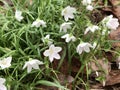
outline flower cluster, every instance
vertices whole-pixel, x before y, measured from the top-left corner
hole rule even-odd
[[[91,11],[95,8],[92,6],[92,0],[83,0],[82,3],[85,7],[86,5],[86,9],[90,11]]]
[[[43,55],[47,57],[49,57],[50,62],[51,62],[55,59],[60,59],[60,55],[58,53],[63,49],[60,47],[55,47],[53,43],[53,39],[50,39],[50,35],[46,35],[46,36],[42,38],[42,41],[48,45],[49,47],[49,49],[44,51]],[[62,32],[66,33],[66,34],[60,37],[63,39],[65,39],[65,42],[69,43],[71,40],[72,42],[76,41],[76,37],[71,33],[67,33],[68,32],[68,28],[69,30],[73,27],[71,27],[72,23],[71,22],[65,22],[60,25],[60,32]],[[74,7],[68,6],[66,7],[62,10],[61,15],[64,17],[65,21],[68,21],[70,19],[74,19],[75,16],[73,15],[76,13],[76,9]],[[115,29],[117,28],[119,24],[117,19],[116,18],[112,18],[113,16],[111,15],[107,17],[102,20],[103,24],[104,22],[107,28],[108,27],[110,29]],[[81,43],[76,47],[76,51],[78,54],[82,54],[83,51],[88,52],[86,53],[90,52],[90,48],[95,48],[95,45],[92,46],[90,43],[86,42],[81,41],[83,42]],[[32,68],[37,69],[38,69],[38,65],[43,64],[43,63],[35,59],[36,60],[32,59],[34,60],[28,60],[30,61],[26,62],[23,68],[23,69],[27,67],[28,67],[27,71],[28,73],[31,72]],[[36,19],[32,24],[31,26],[34,27],[39,28],[37,27],[43,26],[41,27],[46,27],[46,22],[44,20]],[[95,25],[89,25],[86,29],[84,33],[85,34],[86,34],[90,31],[94,33],[97,30],[99,30],[99,26]],[[82,4],[86,6],[87,10],[88,10],[92,11],[93,9],[92,4],[92,0],[83,0],[82,3]],[[18,10],[16,10],[15,16],[18,21],[21,21],[23,19],[22,12]],[[111,26],[114,25],[114,27]]]

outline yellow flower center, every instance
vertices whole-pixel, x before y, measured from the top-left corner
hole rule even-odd
[[[53,54],[54,50],[52,49],[50,49],[49,52],[51,54]]]
[[[67,10],[65,8],[64,13],[67,14]]]

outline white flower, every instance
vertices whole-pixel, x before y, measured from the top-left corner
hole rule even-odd
[[[118,56],[116,60],[116,64],[118,65],[118,69],[120,69],[120,56]]]
[[[51,62],[55,59],[53,58],[57,59],[60,59],[60,55],[58,53],[63,49],[60,47],[55,47],[53,44],[49,46],[49,49],[45,50],[43,54],[45,55],[43,56],[49,57],[50,62]]]
[[[106,85],[106,81],[104,79],[102,83],[103,87]]]
[[[91,11],[95,8],[91,5],[87,5],[86,9],[90,11]]]
[[[44,63],[36,59],[31,59],[30,57],[29,61],[25,62],[25,65],[23,67],[24,70],[27,66],[27,72],[30,73],[33,67],[34,70],[35,69],[39,69],[39,65],[42,65]]]
[[[84,33],[85,34],[86,34],[90,31],[94,33],[95,31],[99,29],[100,28],[96,25],[92,25],[92,26],[87,27]]]
[[[82,3],[83,5],[87,5],[91,4],[92,1],[90,0],[83,0]]]
[[[22,12],[18,10],[16,10],[15,15],[15,17],[19,22],[23,19]]]
[[[97,78],[99,75],[98,71],[95,71]]]
[[[67,22],[62,24],[61,23],[60,29],[60,33],[63,29],[63,32],[67,32],[67,29],[71,29],[71,24],[73,23]]]
[[[4,84],[6,80],[4,78],[0,78],[0,90],[7,90],[6,86]]]
[[[72,19],[74,18],[74,14],[76,11],[77,10],[73,7],[68,6],[66,7],[62,10],[62,11],[61,15],[64,16],[65,21],[68,21],[69,18]]]
[[[67,40],[65,40],[68,44],[68,42],[73,41],[73,42],[77,39],[71,34],[66,34],[61,37],[62,38]]]
[[[53,42],[52,41],[54,40],[50,39],[50,35],[47,35],[43,38],[42,39],[43,42],[49,44],[47,45],[51,45]]]
[[[3,60],[0,60],[0,67],[3,69],[7,68],[11,66],[12,57],[6,57],[8,58],[4,58]]]
[[[34,26],[38,28],[39,27],[41,26],[46,27],[46,22],[45,22],[42,20],[37,19],[32,23],[32,27],[34,27]]]
[[[118,69],[120,69],[120,61],[118,64]]]
[[[77,53],[81,54],[83,51],[88,52],[86,53],[90,52],[90,47],[93,48],[93,46],[89,43],[80,43],[77,47],[76,49]]]
[[[113,15],[112,15],[105,17],[102,21],[103,25],[105,25],[108,29],[115,30],[116,30],[119,25],[118,19],[117,18],[113,18]]]

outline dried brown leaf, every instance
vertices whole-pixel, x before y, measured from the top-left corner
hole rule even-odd
[[[117,28],[119,29],[112,31],[111,32],[109,36],[110,40],[113,40],[117,42],[112,43],[113,47],[120,47],[120,27]]]
[[[113,70],[115,71],[111,71],[108,77],[107,76],[106,85],[114,85],[120,83],[120,70]]]
[[[113,7],[114,6],[119,5],[120,4],[120,0],[109,0]]]
[[[110,64],[108,63],[110,62],[107,62],[103,59],[98,59],[100,60],[96,60],[96,62],[90,62],[90,66],[93,71],[98,71],[105,70],[108,74],[110,72],[111,68]]]

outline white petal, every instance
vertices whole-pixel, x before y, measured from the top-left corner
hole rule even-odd
[[[81,54],[83,50],[83,49],[79,46],[78,45],[76,49],[77,53]]]
[[[43,54],[45,56],[49,56],[50,54],[49,50],[45,50]]]
[[[27,72],[30,73],[32,69],[32,67],[33,66],[29,65],[27,67]]]
[[[56,53],[55,55],[54,53],[54,58],[56,59],[60,59],[60,55]]]
[[[5,83],[6,80],[4,78],[0,78],[0,85]]]
[[[55,47],[55,52],[59,52],[63,49],[61,47]]]
[[[20,21],[25,17],[22,16],[22,12],[18,10],[16,10],[15,14],[15,18],[19,21]]]
[[[95,72],[97,77],[99,76],[99,73],[97,71]]]
[[[27,62],[26,62],[23,67],[24,70],[27,66]]]
[[[93,6],[89,5],[86,7],[87,10],[92,11],[94,9]]]
[[[89,47],[84,47],[84,51],[86,52],[90,52],[90,51]]]
[[[73,35],[71,38],[73,42],[77,40],[76,39]]]
[[[34,26],[38,28],[39,26],[40,28],[40,23],[38,21],[34,21],[32,24],[32,27],[34,27]]]
[[[86,34],[87,34],[90,29],[88,28],[90,27],[86,28],[85,32],[83,33]]]
[[[31,66],[35,69],[39,69],[39,68],[38,64],[35,64]]]
[[[7,57],[6,60],[8,63],[11,63],[12,59],[11,55],[10,57]]]
[[[54,58],[53,56],[49,56],[50,63],[51,62],[53,62]]]
[[[64,16],[65,21],[68,21],[68,16],[66,16],[68,15]]]
[[[71,39],[67,37],[65,41],[68,43],[68,41],[69,43]]]
[[[105,80],[104,79],[102,84],[103,84],[104,87],[106,84]]]
[[[45,36],[45,39],[50,39],[50,35],[49,34]]]
[[[93,46],[89,43],[88,42],[86,46],[89,47],[93,48]]]
[[[110,29],[116,30],[119,25],[118,19],[114,18],[110,20],[108,20],[110,21],[106,23],[107,27]]]
[[[61,37],[61,38],[65,38],[69,37],[69,34],[66,34]]]
[[[54,49],[56,47],[53,45],[54,44],[50,45],[49,49]]]
[[[5,85],[0,85],[0,90],[7,90],[7,89]]]
[[[118,69],[120,69],[120,63],[118,63]]]
[[[69,25],[73,24],[69,22],[68,23],[64,22],[66,23],[62,23],[60,27],[60,33],[63,29],[63,32],[67,32],[67,29],[70,29],[72,27]]]
[[[92,1],[93,0],[83,0],[82,3],[82,4],[86,6],[86,5],[90,5]]]
[[[72,14],[67,15],[69,16],[69,18],[73,19],[74,17],[74,15]]]
[[[22,12],[18,10],[16,10],[15,15],[16,16],[21,16],[22,14]]]
[[[41,65],[44,64],[42,61],[37,61],[37,64]]]

